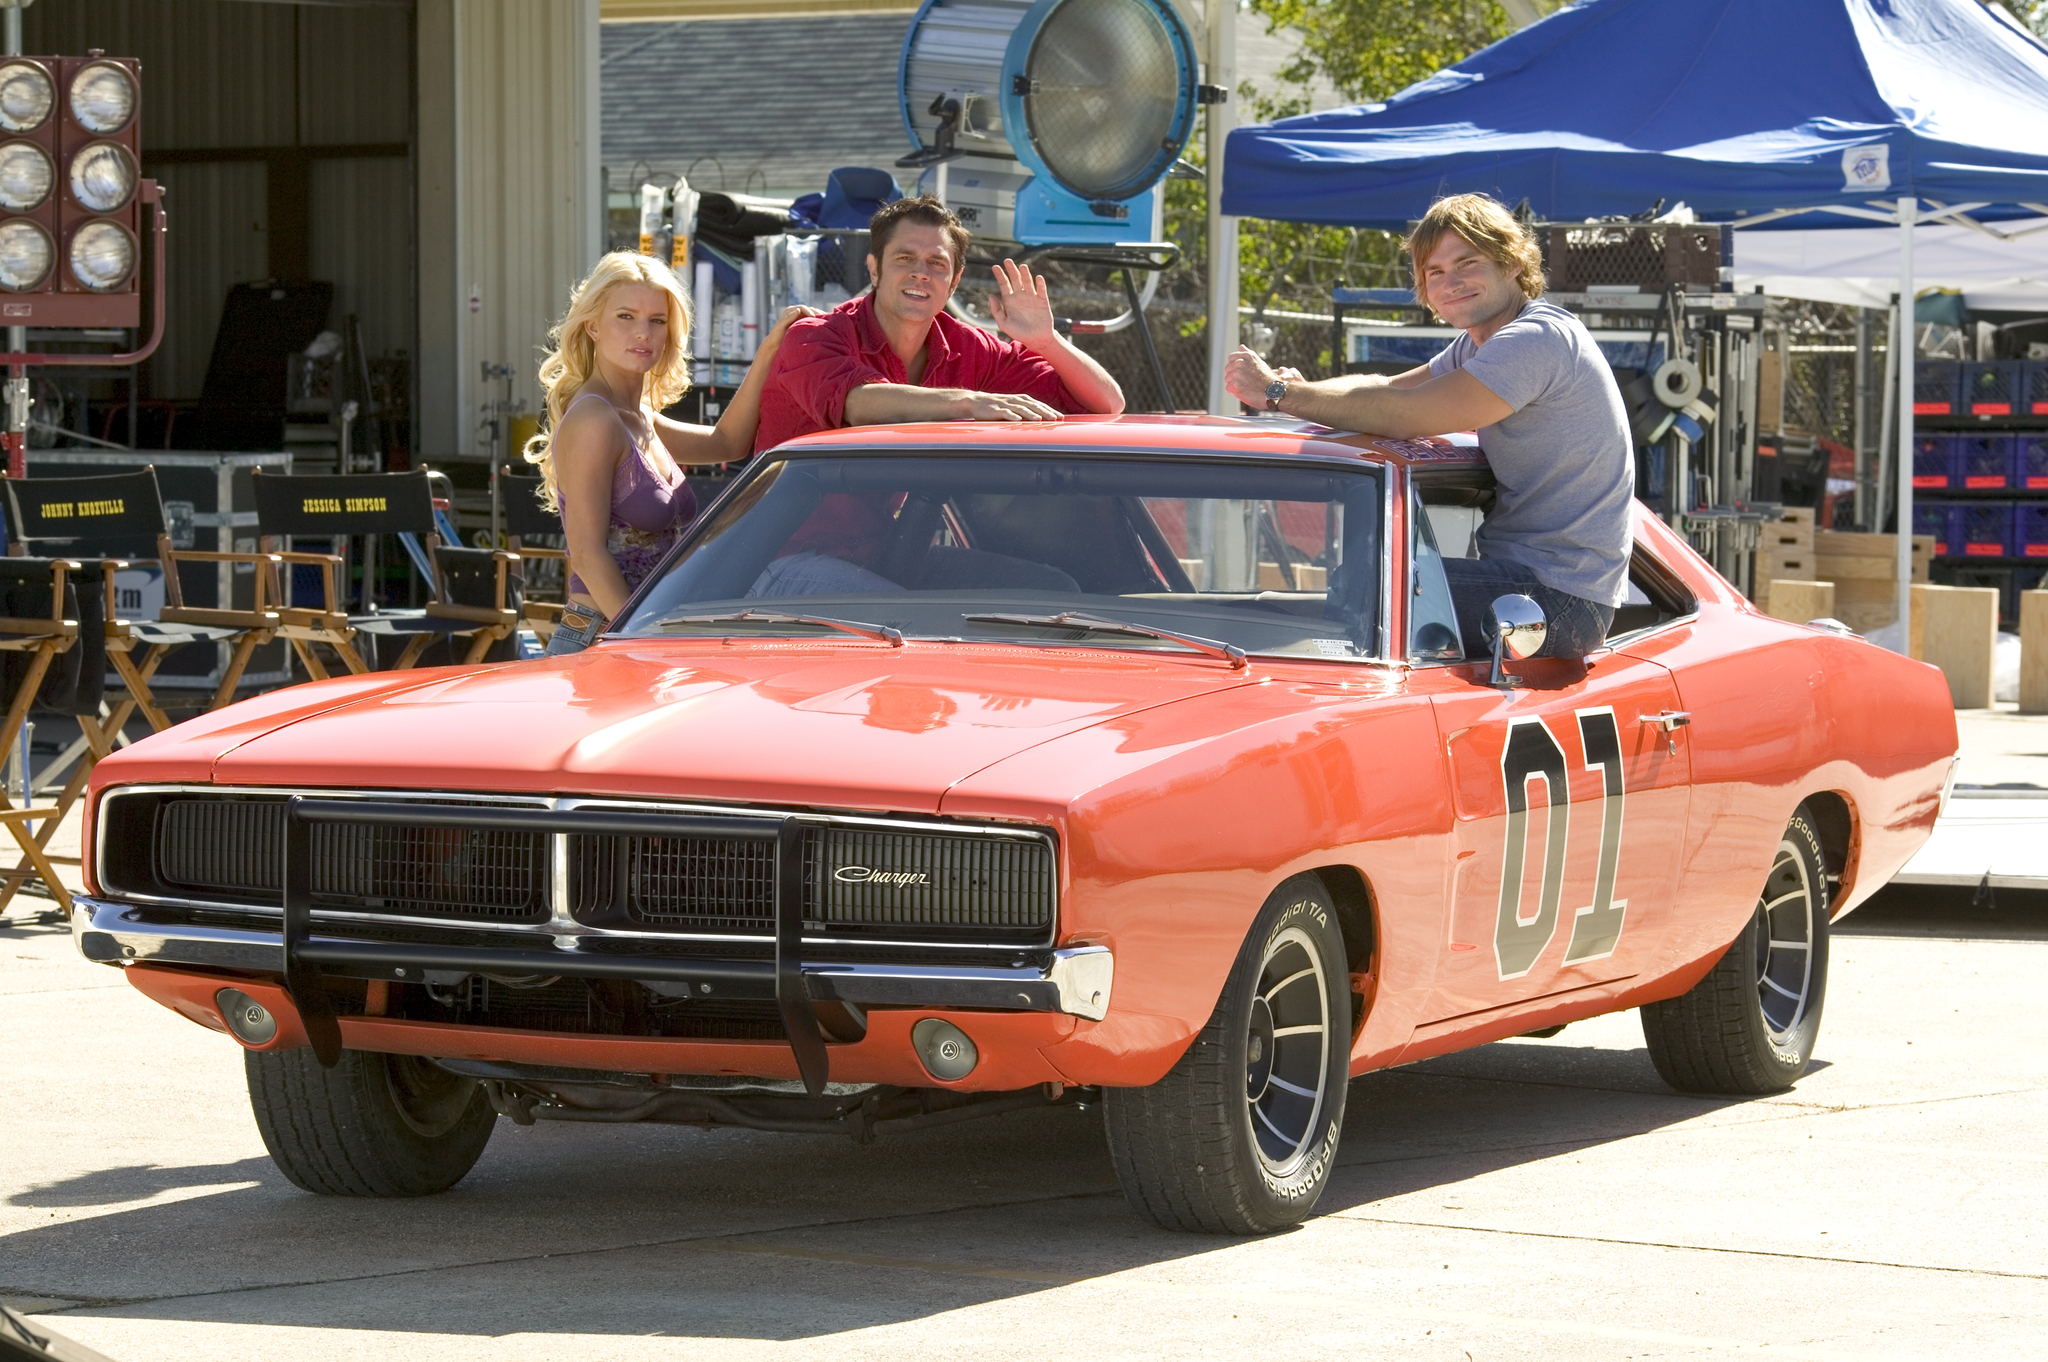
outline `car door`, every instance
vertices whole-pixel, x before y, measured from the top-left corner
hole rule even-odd
[[[1430,514],[1408,502],[1406,632],[1412,687],[1430,697],[1453,789],[1452,869],[1434,985],[1417,1039],[1485,1021],[1488,1015],[1617,984],[1655,966],[1672,914],[1690,812],[1691,736],[1671,671],[1654,661],[1605,649],[1582,663],[1548,659],[1510,665],[1524,683],[1507,689],[1490,685],[1488,665],[1454,659],[1463,650],[1432,647],[1436,634],[1456,629]]]
[[[1452,783],[1454,872],[1427,1025],[1446,1023],[1618,983],[1654,966],[1672,913],[1689,803],[1690,741],[1670,672],[1655,663],[1603,652],[1581,671],[1572,663],[1527,668],[1539,684],[1505,691],[1487,685],[1484,667],[1435,668],[1429,689]]]

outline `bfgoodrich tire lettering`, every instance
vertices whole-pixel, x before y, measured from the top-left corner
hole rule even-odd
[[[497,1117],[478,1085],[418,1058],[345,1050],[334,1069],[323,1068],[309,1048],[276,1052],[245,1051],[245,1070],[252,1108],[264,1143],[278,1169],[299,1188],[322,1195],[392,1197],[430,1195],[451,1188],[476,1164],[490,1136]]]
[[[1120,1185],[1134,1211],[1166,1228],[1217,1233],[1263,1233],[1299,1223],[1310,1213],[1328,1180],[1342,1126],[1352,1019],[1344,943],[1331,901],[1315,876],[1300,876],[1282,885],[1263,907],[1230,973],[1211,1019],[1175,1067],[1151,1088],[1107,1090],[1104,1105],[1108,1141]]]
[[[1817,1039],[1826,984],[1830,900],[1820,846],[1807,808],[1800,806],[1775,851],[1755,913],[1714,969],[1685,995],[1641,1008],[1650,1056],[1662,1078],[1681,1091],[1728,1095],[1757,1095],[1785,1091],[1807,1070]]]

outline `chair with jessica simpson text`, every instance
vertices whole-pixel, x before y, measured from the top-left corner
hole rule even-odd
[[[362,637],[404,642],[393,669],[413,668],[432,644],[466,640],[460,662],[474,665],[517,630],[519,555],[443,544],[438,530],[427,472],[348,475],[278,475],[257,471],[252,477],[262,542],[281,565],[315,565],[322,573],[322,599],[317,606],[286,599],[280,604],[281,635],[289,640],[308,671],[316,679],[328,675],[314,648],[331,647],[350,672],[370,669],[357,644]],[[348,543],[353,536],[397,535],[426,579],[432,598],[421,610],[347,612],[346,594],[351,572]],[[337,551],[315,553],[283,550],[281,540],[298,537],[326,539]]]

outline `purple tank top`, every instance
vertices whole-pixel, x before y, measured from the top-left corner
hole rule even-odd
[[[681,531],[694,517],[698,503],[679,468],[672,483],[655,470],[628,429],[629,454],[618,463],[612,482],[607,550],[613,557],[629,589],[637,588],[679,537]],[[572,574],[567,584],[569,591],[589,595],[580,578]]]

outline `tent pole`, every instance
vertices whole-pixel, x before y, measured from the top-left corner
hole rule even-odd
[[[1872,479],[1869,420],[1872,329],[1871,309],[1858,305],[1856,312],[1856,352],[1853,376],[1854,406],[1853,421],[1855,460],[1854,518],[1858,529],[1866,532],[1871,529]]]
[[[1914,264],[1914,230],[1917,213],[1917,197],[1902,197],[1897,201],[1901,227],[1900,252],[1899,324],[1895,334],[1897,385],[1896,530],[1897,616],[1902,628],[1902,653],[1912,656],[1911,621],[1914,439],[1913,401],[1916,318]]]
[[[1218,415],[1233,414],[1241,409],[1223,387],[1224,361],[1239,344],[1238,285],[1238,221],[1222,213],[1223,177],[1227,136],[1235,121],[1235,32],[1237,13],[1236,0],[1208,0],[1206,17],[1207,63],[1206,81],[1229,92],[1223,102],[1206,106],[1204,115],[1206,124],[1207,220],[1208,411]]]
[[[1880,424],[1877,448],[1877,468],[1873,489],[1873,503],[1868,531],[1881,534],[1886,521],[1893,483],[1893,451],[1896,447],[1895,430],[1895,412],[1898,389],[1895,366],[1900,352],[1898,310],[1895,299],[1887,314],[1887,355],[1880,388]]]

